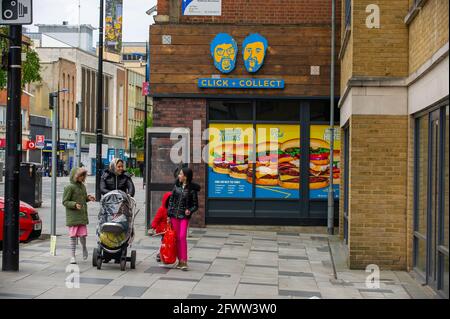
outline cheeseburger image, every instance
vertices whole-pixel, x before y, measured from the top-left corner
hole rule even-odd
[[[278,185],[278,157],[279,143],[275,142],[262,142],[257,145],[257,150],[256,168],[255,175],[256,181],[254,182],[258,185],[263,185],[274,186]],[[248,171],[247,177],[247,181],[252,183],[253,179],[253,169],[251,166]]]
[[[333,175],[333,184],[340,184],[340,150],[334,150],[333,155],[333,171],[332,169]]]
[[[284,188],[293,189],[299,189],[300,177],[300,139],[292,139],[287,141],[286,141],[280,145],[279,155],[278,162],[278,170],[279,176],[278,185]]]
[[[221,174],[229,174],[232,178],[247,179],[248,161],[248,155],[252,145],[244,144],[237,144],[225,143],[215,147],[213,150],[212,155],[214,159],[212,164],[212,168],[214,172]]]
[[[318,189],[326,187],[329,185],[330,163],[329,157],[330,153],[330,145],[325,141],[320,139],[312,138],[310,140],[310,178],[309,183],[310,189]]]

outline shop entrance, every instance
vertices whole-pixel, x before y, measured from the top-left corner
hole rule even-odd
[[[162,198],[165,192],[171,191],[173,187],[175,179],[174,172],[184,163],[188,163],[190,158],[189,143],[190,133],[189,129],[177,129],[161,127],[156,127],[147,129],[147,143],[146,166],[145,170],[146,178],[146,209],[145,222],[147,231],[152,220],[157,210],[161,205]],[[182,146],[184,151],[182,154],[173,147]],[[176,162],[177,155],[181,155],[181,162]],[[175,155],[175,162],[171,159]]]
[[[448,299],[449,291],[449,248],[448,169],[448,139],[449,125],[448,119],[449,109],[448,104],[416,118],[415,129],[415,149],[414,208],[414,268],[423,281]]]
[[[328,181],[330,174],[335,175],[335,184],[330,186],[335,190],[335,219],[337,223],[340,173],[340,141],[339,128],[335,126],[335,163],[329,163],[330,147],[329,142],[329,100],[228,100],[208,100],[208,122],[209,134],[207,175],[207,202],[206,223],[288,225],[326,225]]]

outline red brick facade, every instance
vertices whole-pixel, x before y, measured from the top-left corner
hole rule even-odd
[[[206,99],[181,99],[167,98],[165,99],[154,99],[153,120],[154,127],[174,127],[189,128],[191,133],[191,155],[192,153],[192,148],[193,120],[201,120],[202,126],[202,133],[206,126]],[[205,163],[199,164],[191,164],[190,166],[194,172],[194,181],[200,185],[202,189],[199,194],[199,210],[192,218],[191,225],[194,227],[205,227],[205,200],[206,192]],[[202,141],[202,149],[206,145],[206,141]]]
[[[180,23],[206,23],[229,24],[316,24],[331,23],[331,1],[327,0],[222,0],[222,16],[183,16],[180,11]],[[168,15],[171,10],[170,5],[174,6],[177,0],[158,0],[158,15]],[[336,12],[340,12],[340,1],[336,1],[337,8]],[[182,0],[178,0],[177,6],[181,9],[180,4]]]

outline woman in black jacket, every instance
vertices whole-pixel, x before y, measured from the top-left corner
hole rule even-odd
[[[135,188],[130,175],[124,171],[124,164],[123,160],[119,159],[114,159],[110,164],[108,169],[105,170],[101,178],[100,185],[100,190],[102,195],[103,195],[113,190],[119,190],[125,192],[134,198],[135,192]]]
[[[177,239],[177,253],[179,262],[176,268],[183,270],[188,270],[187,261],[188,258],[187,253],[187,233],[190,219],[193,213],[195,213],[198,209],[198,191],[200,191],[200,186],[197,184],[192,182],[193,174],[192,170],[187,167],[183,167],[180,171],[176,182],[175,183],[169,203],[168,212],[168,217],[176,233]]]

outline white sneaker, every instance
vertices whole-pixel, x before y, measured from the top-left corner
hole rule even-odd
[[[83,260],[87,260],[88,258],[88,250],[87,249],[83,249]]]
[[[77,264],[75,257],[71,257],[70,262],[70,264]]]

